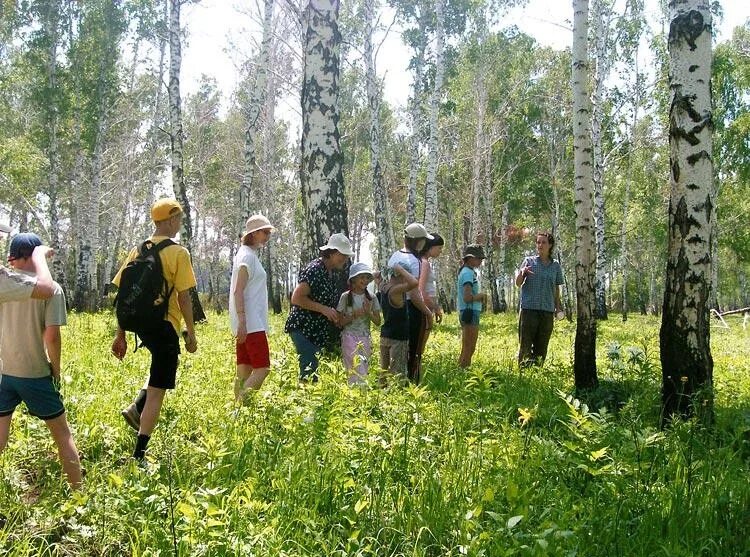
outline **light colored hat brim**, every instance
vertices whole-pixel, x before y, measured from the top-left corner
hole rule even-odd
[[[13,232],[13,228],[8,225],[1,223],[0,224],[0,232],[9,233]]]
[[[243,232],[243,237],[258,231],[267,229],[271,231],[272,232],[276,230],[275,226],[269,225],[262,225],[262,226]]]
[[[331,245],[325,245],[319,247],[320,252],[321,251],[330,250],[334,250],[339,252],[344,255],[351,257],[354,255],[354,251],[345,251],[343,250],[339,247]]]

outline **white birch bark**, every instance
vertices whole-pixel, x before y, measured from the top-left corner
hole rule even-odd
[[[270,47],[273,30],[273,22],[274,0],[264,0],[264,13],[263,34],[256,68],[255,79],[249,97],[249,101],[246,113],[246,124],[244,162],[244,171],[240,193],[238,231],[243,226],[247,218],[253,213],[260,209],[260,202],[264,193],[252,190],[257,164],[257,157],[256,153],[258,132],[261,126],[261,115],[264,108],[267,88],[267,79],[270,61]]]
[[[303,15],[303,39],[304,59],[303,82],[301,99],[302,115],[301,165],[300,175],[305,232],[302,258],[308,261],[318,255],[318,246],[324,245],[332,233],[341,232],[348,234],[347,213],[343,176],[343,156],[340,145],[339,118],[339,62],[341,38],[338,24],[339,0],[309,0]]]
[[[712,150],[713,116],[711,102],[711,14],[708,0],[673,0],[669,2],[670,24],[669,36],[671,105],[669,130],[671,185],[669,206],[668,253],[662,323],[660,333],[663,419],[668,422],[676,413],[686,417],[694,412],[710,422],[712,415],[712,386],[713,362],[710,347],[709,305],[711,285],[711,246],[714,229],[714,192]]]
[[[592,0],[593,35],[595,44],[595,52],[593,68],[593,80],[591,133],[593,148],[593,173],[596,262],[595,285],[595,316],[600,319],[607,319],[606,286],[605,214],[604,191],[604,159],[602,149],[602,133],[604,93],[604,86],[610,72],[612,59],[614,54],[609,47],[613,8],[610,0]]]
[[[484,228],[487,248],[491,245],[491,230],[492,226],[491,203],[491,197],[488,188],[491,184],[489,180],[483,180],[483,172],[485,165],[486,155],[485,150],[489,148],[486,137],[485,124],[485,118],[487,102],[487,91],[480,55],[480,62],[474,79],[475,87],[476,112],[474,152],[472,158],[472,176],[471,199],[470,234],[471,242],[475,242],[480,233],[480,229]],[[482,227],[482,219],[485,225]]]
[[[592,207],[593,182],[592,178],[591,103],[589,93],[588,20],[588,0],[573,0],[574,17],[572,61],[574,175],[576,226],[576,267],[577,319],[574,370],[576,388],[584,390],[595,387],[597,382],[595,351],[596,341],[596,323],[594,313],[594,268],[596,257],[593,238],[594,230]]]
[[[417,182],[421,162],[420,149],[422,130],[422,106],[423,94],[422,87],[425,58],[427,31],[424,18],[420,18],[418,36],[422,42],[418,43],[414,64],[413,90],[408,105],[408,109],[411,126],[411,134],[409,142],[409,156],[410,162],[407,189],[406,212],[406,224],[417,221]]]
[[[444,46],[445,42],[444,29],[444,0],[435,0],[435,80],[430,103],[430,131],[428,143],[428,156],[425,189],[425,198],[424,225],[429,230],[437,230],[438,224],[438,202],[437,179],[439,156],[439,130],[438,125],[439,107],[443,92],[444,70]]]
[[[372,24],[375,20],[376,0],[365,0],[364,13],[365,13],[364,52],[366,67],[368,105],[370,113],[370,155],[371,175],[374,205],[375,231],[377,246],[377,258],[378,268],[386,269],[388,258],[396,249],[396,245],[391,218],[390,206],[386,188],[384,183],[382,166],[380,160],[381,120],[380,112],[382,92],[381,82],[377,77],[375,55],[372,42],[374,29]]]

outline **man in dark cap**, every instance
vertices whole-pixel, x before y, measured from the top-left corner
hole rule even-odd
[[[30,414],[43,420],[51,433],[58,450],[63,469],[72,488],[77,489],[81,482],[81,471],[78,452],[66,419],[65,411],[59,391],[61,363],[61,342],[60,327],[66,324],[66,311],[65,298],[61,287],[52,281],[54,292],[50,299],[11,301],[0,305],[0,352],[2,359],[0,370],[0,453],[7,444],[12,416],[17,406],[23,401]],[[42,240],[34,233],[21,233],[12,238],[8,259],[15,272],[34,279],[36,266],[31,257],[42,245]]]

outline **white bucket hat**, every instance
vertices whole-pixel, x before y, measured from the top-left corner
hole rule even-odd
[[[1,223],[0,224],[0,232],[7,233],[11,233],[13,230],[13,228],[5,224]]]
[[[263,229],[275,230],[275,228],[270,222],[268,218],[261,214],[257,214],[250,216],[246,222],[246,226],[243,235],[244,236]]]
[[[416,239],[423,239],[432,240],[433,236],[429,234],[423,224],[414,222],[408,225],[405,229],[404,233],[407,238]]]
[[[347,256],[353,256],[354,252],[352,248],[350,240],[342,233],[333,233],[330,237],[326,245],[318,247],[320,251],[329,250],[335,250]]]
[[[351,265],[349,273],[349,280],[350,280],[359,275],[364,274],[368,274],[372,277],[374,277],[374,273],[371,267],[367,263],[361,262],[357,262]]]

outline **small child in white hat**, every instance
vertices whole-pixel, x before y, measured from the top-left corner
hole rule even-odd
[[[367,290],[367,286],[373,279],[373,271],[367,263],[357,262],[351,266],[349,276],[349,290],[343,293],[338,303],[337,310],[341,315],[340,324],[344,327],[341,336],[342,355],[345,367],[349,374],[348,379],[348,385],[366,385],[372,348],[370,332],[370,321],[379,326],[381,322],[380,307],[377,297],[372,296]]]

